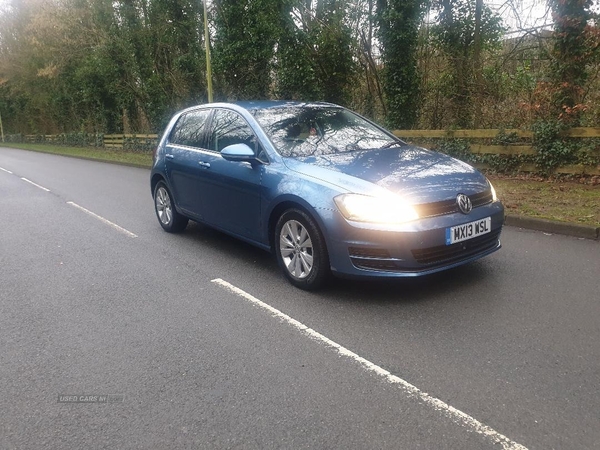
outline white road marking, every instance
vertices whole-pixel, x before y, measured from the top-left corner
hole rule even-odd
[[[291,325],[313,339],[337,350],[339,354],[358,362],[363,368],[380,376],[386,381],[397,386],[411,396],[441,412],[454,421],[471,431],[479,434],[496,444],[500,444],[504,450],[528,450],[524,446],[513,441],[467,414],[436,398],[422,391],[415,386],[375,364],[361,357],[353,352],[278,310],[239,288],[217,277],[211,281],[227,289],[258,306],[269,311],[272,315]]]
[[[139,237],[135,234],[106,219],[79,205],[70,201],[66,203],[78,209],[95,218],[112,227],[118,231],[132,238],[136,238]]]
[[[22,180],[47,192],[50,192],[50,190],[32,181],[27,179],[28,178],[21,177]]]
[[[0,170],[6,172],[10,174],[12,174],[14,173],[10,171],[1,167],[0,166]]]

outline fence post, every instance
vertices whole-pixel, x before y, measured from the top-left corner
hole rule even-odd
[[[0,130],[1,138],[3,143],[5,142],[4,139],[4,135],[2,122],[1,113],[0,116]]]

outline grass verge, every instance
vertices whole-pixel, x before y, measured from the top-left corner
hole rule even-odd
[[[519,177],[507,177],[495,175],[488,176],[496,188],[499,198],[503,201],[507,214],[511,214],[577,224],[600,227],[600,185],[584,184],[571,181],[550,181],[523,176]],[[87,148],[65,147],[42,144],[21,144],[7,143],[2,145],[10,147],[95,160],[121,163],[143,167],[151,167],[153,156],[149,153],[132,152],[123,150],[112,150],[100,148]]]
[[[108,162],[113,162],[150,168],[152,164],[152,154],[144,152],[137,152],[115,149],[110,149],[89,147],[85,148],[75,147],[68,147],[44,144],[14,143],[2,143],[1,145],[6,147],[24,149],[39,152],[55,154]]]
[[[533,179],[525,177],[509,177],[491,176],[489,177],[505,207],[507,216],[511,214],[591,226],[600,228],[600,185],[584,184],[572,181],[564,181]]]

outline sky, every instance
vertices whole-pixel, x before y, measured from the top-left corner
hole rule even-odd
[[[504,21],[504,25],[509,28],[509,33],[517,33],[521,30],[553,24],[551,14],[548,9],[546,0],[484,0],[487,6],[498,12]]]

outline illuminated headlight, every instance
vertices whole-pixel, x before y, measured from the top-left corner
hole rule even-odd
[[[487,180],[490,187],[493,199],[493,203],[494,202],[498,201],[498,198],[495,189],[492,184],[489,180]]]
[[[344,217],[349,220],[363,222],[394,224],[398,224],[418,219],[418,215],[414,208],[398,197],[392,196],[383,198],[356,194],[344,194],[334,198],[336,205]]]

